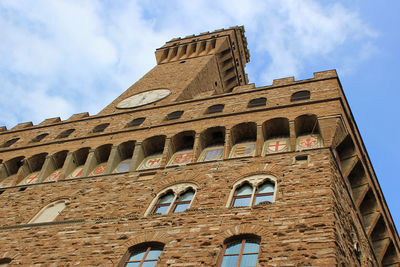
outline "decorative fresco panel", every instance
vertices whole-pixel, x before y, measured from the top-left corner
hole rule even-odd
[[[142,162],[137,169],[137,170],[141,170],[152,169],[160,167],[162,158],[162,154],[158,154],[156,155],[152,155],[145,158]]]
[[[320,136],[321,135],[303,135],[305,136],[301,136],[297,137],[296,144],[296,150],[304,150],[318,148],[322,147],[322,140]]]
[[[57,181],[61,173],[61,169],[58,169],[56,170],[50,174],[47,178],[44,179],[44,182]]]
[[[288,138],[281,138],[277,139],[271,139],[264,142],[263,155],[277,153],[285,152],[289,151],[290,147],[290,139]]]
[[[78,178],[82,175],[83,171],[83,167],[85,166],[82,165],[75,168],[75,170],[66,178]]]
[[[128,172],[131,164],[131,159],[127,159],[122,161],[121,161],[115,169],[114,169],[113,173],[115,173]]]
[[[236,158],[250,156],[254,156],[255,154],[255,150],[256,146],[255,142],[246,142],[242,143],[236,144],[232,147],[230,154],[230,158]]]
[[[219,160],[223,158],[224,147],[222,146],[217,146],[213,147],[208,147],[203,150],[198,160],[198,162],[208,161]]]
[[[14,185],[16,181],[16,174],[13,175],[8,177],[1,182],[0,183],[0,188],[5,187],[10,187]]]
[[[186,151],[181,151],[174,153],[169,162],[167,166],[184,165],[185,165],[191,162],[192,160],[193,154],[193,150],[184,150]]]
[[[98,164],[94,169],[89,175],[90,176],[95,176],[100,175],[105,173],[107,165],[107,162],[103,162],[103,163]]]
[[[18,184],[20,185],[24,185],[36,183],[38,182],[39,174],[40,173],[38,170],[37,172],[33,172],[31,173]]]

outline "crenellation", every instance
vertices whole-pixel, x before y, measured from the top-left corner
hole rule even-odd
[[[80,113],[74,114],[68,119],[68,121],[82,119],[82,118],[86,118],[90,116],[89,113],[90,112],[84,112]]]
[[[273,82],[272,86],[277,86],[288,85],[294,82],[295,80],[294,81],[294,76],[285,78],[278,79],[274,79]]]
[[[9,130],[12,130],[10,131],[23,129],[25,128],[32,127],[33,125],[33,123],[31,122],[23,122],[25,123],[20,123],[15,126]]]
[[[61,122],[61,121],[60,117],[56,117],[52,118],[46,119],[40,123],[38,124],[41,125],[47,125],[56,123]]]

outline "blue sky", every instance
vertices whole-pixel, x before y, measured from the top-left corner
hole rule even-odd
[[[247,66],[250,82],[255,82],[257,86],[270,85],[273,79],[294,76],[298,79],[311,78],[314,72],[336,68],[396,225],[400,226],[400,195],[398,191],[400,180],[396,166],[400,166],[400,157],[397,151],[399,127],[398,80],[400,68],[400,39],[398,31],[400,2],[395,0],[381,1],[362,0],[328,1],[307,0],[189,1],[147,1],[43,0],[28,1],[10,0],[0,0],[0,96],[0,125],[6,125],[9,129],[19,122],[32,121],[36,124],[47,118],[60,116],[64,120],[73,114],[87,111],[94,115],[155,65],[154,50],[173,38],[238,25],[245,25],[252,60]]]

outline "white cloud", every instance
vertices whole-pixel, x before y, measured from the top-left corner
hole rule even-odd
[[[342,62],[335,56],[338,49],[348,46],[356,47],[359,53],[353,54],[347,65],[338,66],[347,71],[354,68],[374,50],[371,40],[375,34],[363,22],[357,13],[339,4],[323,5],[314,0],[296,1],[292,0],[206,1],[102,1],[89,0],[83,1],[50,0],[24,1],[0,1],[0,34],[5,37],[0,44],[0,93],[0,124],[5,123],[10,127],[17,122],[32,120],[37,123],[49,117],[60,116],[65,119],[73,113],[88,111],[92,114],[99,111],[155,65],[154,50],[170,38],[237,25],[245,25],[253,62],[249,66],[250,79],[263,85],[275,78],[297,75],[305,69],[308,62],[323,59],[333,63]],[[348,54],[341,49],[341,57],[347,58]]]

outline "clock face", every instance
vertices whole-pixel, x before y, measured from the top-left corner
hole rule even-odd
[[[170,90],[166,89],[155,89],[157,90],[153,90],[140,93],[129,97],[123,100],[117,104],[117,108],[130,108],[142,106],[149,104],[164,98],[168,96],[171,92]]]

